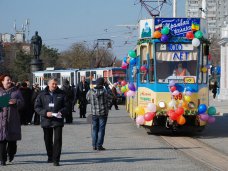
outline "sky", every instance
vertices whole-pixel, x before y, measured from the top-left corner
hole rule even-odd
[[[140,19],[151,18],[148,14],[145,9],[141,7],[139,0],[0,0],[0,33],[8,33],[15,34],[14,23],[16,23],[17,30],[21,30],[22,24],[26,23],[27,18],[30,22],[29,27],[26,31],[26,39],[30,40],[35,31],[38,31],[40,36],[42,37],[43,43],[52,48],[56,48],[60,52],[68,50],[73,43],[81,42],[85,42],[89,48],[92,48],[97,39],[111,39],[113,44],[112,49],[108,49],[118,58],[121,59],[126,56],[128,51],[132,49],[136,46],[138,33],[136,28],[131,26],[136,25]],[[177,0],[177,17],[185,17],[185,0]],[[172,17],[172,5],[166,4],[162,7],[161,17]],[[172,2],[172,0],[167,0],[167,2]],[[128,27],[125,25],[133,25]],[[154,3],[150,5],[155,5]]]

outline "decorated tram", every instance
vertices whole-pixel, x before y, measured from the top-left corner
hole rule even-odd
[[[136,48],[128,52],[128,56],[123,59],[122,68],[127,70],[127,79],[121,83],[122,85],[121,91],[126,95],[126,109],[129,113],[130,117],[135,120],[137,125],[143,126],[147,128],[152,132],[156,132],[157,130],[166,129],[174,131],[179,130],[188,130],[202,131],[207,123],[211,123],[215,121],[214,114],[216,114],[216,110],[213,106],[209,106],[208,91],[208,66],[209,42],[207,39],[207,29],[205,20],[198,18],[153,18],[139,21],[139,37]]]

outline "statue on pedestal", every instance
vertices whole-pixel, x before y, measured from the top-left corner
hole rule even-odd
[[[39,60],[40,52],[41,54],[42,41],[41,37],[38,35],[38,31],[36,31],[35,34],[31,39],[31,43],[33,51],[34,59],[35,59]]]

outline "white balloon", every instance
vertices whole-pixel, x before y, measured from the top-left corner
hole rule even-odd
[[[175,100],[171,100],[168,104],[168,105],[170,108],[176,106],[176,101]]]
[[[196,38],[195,37],[192,41],[192,45],[195,47],[198,47],[200,44],[200,40]]]
[[[152,103],[148,103],[147,108],[148,111],[151,112],[156,112],[156,105]]]

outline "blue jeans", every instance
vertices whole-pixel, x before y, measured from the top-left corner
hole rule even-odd
[[[107,116],[97,116],[93,115],[92,118],[92,146],[95,147],[101,147],[103,145],[105,133],[105,129],[107,121]]]

